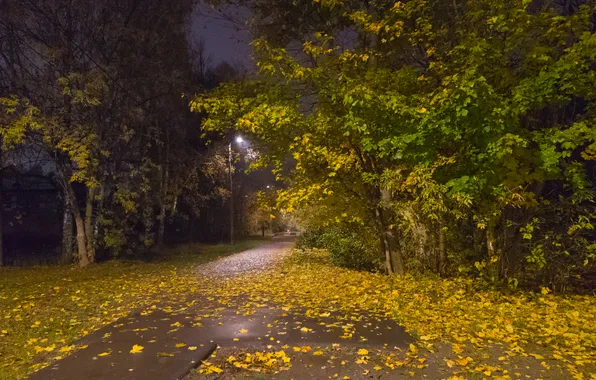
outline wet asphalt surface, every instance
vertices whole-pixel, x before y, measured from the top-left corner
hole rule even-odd
[[[83,338],[79,343],[89,347],[78,351],[31,376],[29,380],[78,380],[82,379],[175,380],[183,378],[213,352],[218,346],[228,349],[265,349],[285,345],[330,345],[341,341],[342,345],[377,347],[389,345],[405,347],[412,340],[404,329],[393,321],[371,315],[364,311],[349,315],[330,313],[324,318],[313,318],[305,316],[303,310],[289,310],[272,302],[246,308],[253,301],[247,296],[240,295],[224,299],[205,295],[187,300],[181,300],[179,307],[152,307],[122,319]],[[272,267],[289,253],[294,243],[293,237],[281,237],[266,245],[222,258],[197,267],[197,274],[218,281],[233,281],[234,276],[263,270]],[[134,344],[145,347],[141,353],[129,354]]]
[[[263,246],[248,250],[207,263],[202,265],[197,268],[197,273],[201,275],[212,276],[231,276],[270,268],[283,259],[290,251],[294,244],[295,238],[290,236],[274,238],[273,242]]]

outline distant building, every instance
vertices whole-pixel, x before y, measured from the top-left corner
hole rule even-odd
[[[61,192],[52,178],[41,173],[41,171],[32,170],[26,173],[20,173],[14,166],[9,166],[2,171],[2,211],[3,245],[5,260],[6,264],[35,263],[46,263],[54,261],[58,258],[62,234],[63,203],[61,197]]]

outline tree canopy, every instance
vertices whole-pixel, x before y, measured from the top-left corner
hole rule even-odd
[[[314,225],[350,224],[372,226],[379,238],[388,271],[401,273],[418,268],[445,271],[471,270],[489,278],[537,282],[563,288],[594,269],[594,174],[596,154],[596,129],[594,123],[594,50],[596,28],[593,2],[521,1],[353,1],[321,0],[268,5],[266,10],[259,1],[246,3],[256,18],[253,42],[260,72],[252,81],[225,84],[192,100],[192,109],[209,115],[202,125],[208,130],[223,130],[231,126],[256,136],[267,148],[263,162],[272,163],[292,185],[280,194],[280,202],[289,210],[302,208],[313,211],[308,222]],[[291,172],[282,170],[290,155],[294,165]],[[274,27],[288,31],[276,39]]]

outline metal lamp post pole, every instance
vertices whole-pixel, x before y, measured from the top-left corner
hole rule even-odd
[[[228,167],[229,171],[230,193],[230,244],[234,244],[234,209],[233,188],[233,184],[232,165],[233,161],[232,154],[232,141],[230,138],[229,147],[229,165]]]

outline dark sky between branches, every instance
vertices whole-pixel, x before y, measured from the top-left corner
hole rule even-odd
[[[208,6],[204,4],[199,4],[193,15],[191,29],[192,33],[191,38],[196,41],[202,38],[205,42],[205,48],[211,59],[211,65],[214,66],[222,62],[227,62],[231,64],[240,64],[250,70],[252,67],[250,56],[251,51],[250,46],[250,37],[241,22],[233,22],[226,20],[222,14],[213,10]],[[228,9],[226,13],[239,20],[243,17],[235,11],[230,12]]]

